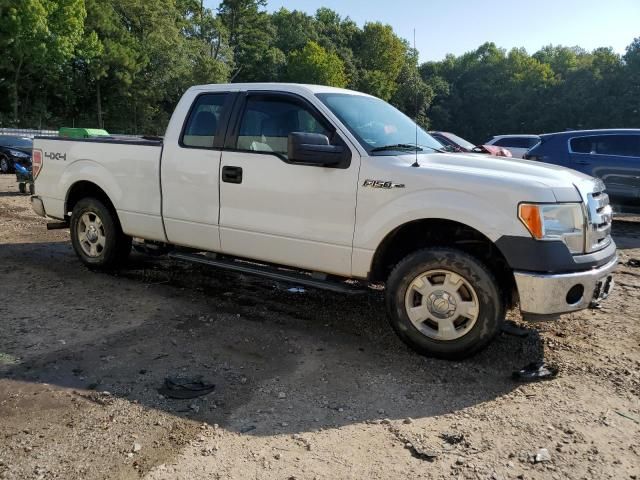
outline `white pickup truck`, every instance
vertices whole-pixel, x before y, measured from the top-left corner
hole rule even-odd
[[[389,321],[401,339],[420,353],[445,358],[461,358],[482,349],[499,331],[506,309],[518,306],[526,318],[543,318],[586,308],[608,296],[617,259],[616,247],[611,238],[611,210],[602,182],[569,169],[532,162],[471,154],[454,154],[441,151],[441,145],[402,113],[378,98],[349,90],[293,84],[229,84],[191,87],[181,98],[163,138],[100,138],[96,139],[36,138],[32,157],[36,192],[31,203],[37,214],[59,220],[54,226],[69,228],[73,246],[80,260],[91,268],[111,269],[128,257],[133,237],[176,258],[337,291],[354,292],[355,285],[384,284]]]

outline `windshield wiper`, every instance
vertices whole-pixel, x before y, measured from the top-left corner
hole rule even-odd
[[[393,150],[403,150],[420,151],[424,150],[422,148],[417,146],[414,144],[392,144],[373,148],[370,152],[375,152]]]
[[[446,150],[424,145],[424,147],[425,147],[432,150],[436,152],[443,153],[451,153],[451,151]]]

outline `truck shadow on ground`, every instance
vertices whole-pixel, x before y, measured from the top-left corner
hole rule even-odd
[[[419,418],[455,412],[504,395],[518,386],[510,377],[512,371],[543,356],[543,344],[535,329],[525,329],[526,338],[500,334],[484,352],[459,363],[421,357],[405,348],[388,326],[381,295],[350,297],[320,291],[288,292],[290,286],[229,273],[177,264],[165,259],[133,256],[127,268],[116,274],[92,273],[80,265],[67,242],[42,244],[4,244],[0,250],[0,323],[5,334],[0,340],[0,357],[16,359],[0,365],[0,378],[52,385],[84,391],[103,391],[175,415],[253,435],[301,432],[384,418]],[[161,398],[157,390],[168,376],[199,376],[217,386],[208,396],[187,400]],[[34,301],[27,305],[13,302],[7,287],[18,281]]]

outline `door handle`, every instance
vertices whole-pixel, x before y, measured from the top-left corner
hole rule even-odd
[[[243,172],[241,167],[229,166],[223,166],[222,171],[222,181],[228,183],[233,183],[238,184],[242,183],[242,174]]]

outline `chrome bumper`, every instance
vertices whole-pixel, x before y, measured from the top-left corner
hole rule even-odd
[[[546,315],[555,315],[584,309],[606,298],[614,285],[612,274],[617,264],[617,257],[604,266],[591,270],[573,273],[561,274],[538,274],[526,272],[515,272],[514,274],[520,300],[520,308],[523,314]]]
[[[31,206],[35,213],[43,217],[46,217],[46,214],[43,202],[41,198],[37,196],[32,196],[31,199]]]

